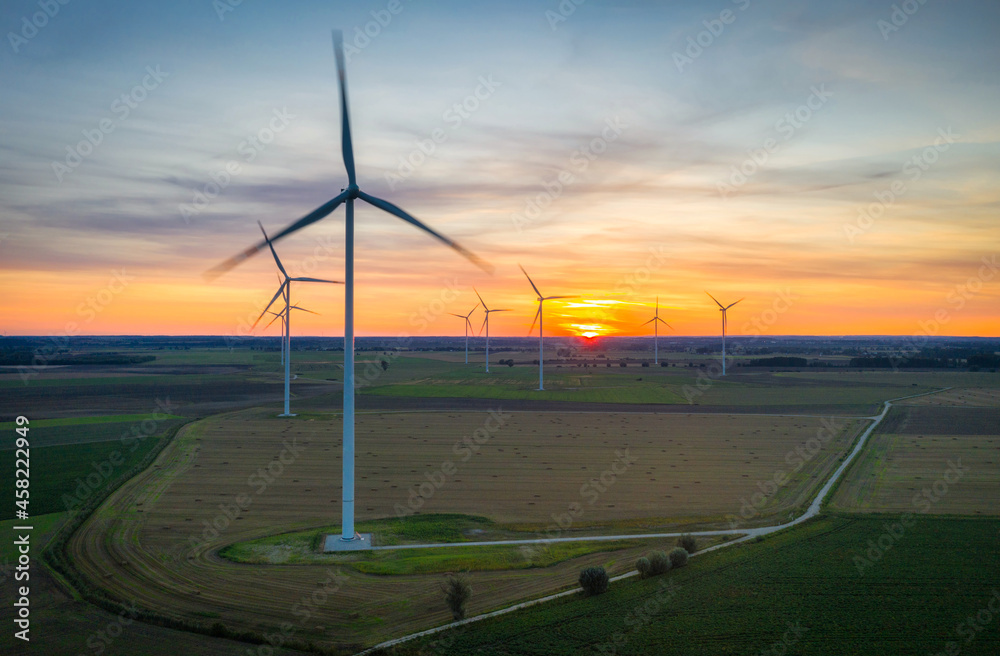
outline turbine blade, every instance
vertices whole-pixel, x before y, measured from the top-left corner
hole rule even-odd
[[[528,337],[532,334],[536,323],[538,319],[541,312],[541,303],[539,303],[539,307],[534,317],[531,327],[528,332]]]
[[[275,261],[281,273],[287,278],[288,275],[281,262],[261,222],[258,220],[258,224],[264,237],[265,241],[269,247]]]
[[[640,326],[644,326],[655,321],[656,320],[655,316],[654,318],[647,321],[641,324],[640,325]]]
[[[478,308],[480,304],[478,302],[477,305],[466,315],[466,318],[470,317],[472,313],[474,313],[477,308]]]
[[[526,277],[539,298],[543,297],[541,293],[537,287],[533,282],[530,277],[522,266],[518,264],[519,267]]]
[[[452,316],[454,316],[460,318],[467,319],[467,317],[466,316],[453,313],[448,313]]]
[[[283,314],[270,313],[275,315],[274,317],[264,328],[265,331],[271,325],[279,318],[283,317]]]
[[[332,36],[337,68],[340,97],[340,104],[342,123],[342,154],[350,186],[356,186],[356,175],[348,109],[346,85],[346,69],[343,48],[343,36],[341,30],[334,30]]]
[[[489,310],[478,291],[474,288],[474,290],[478,297],[480,301],[480,303],[484,308],[488,315]],[[471,316],[471,311],[470,314]]]
[[[317,283],[344,284],[344,282],[331,280],[319,279],[308,277],[298,277],[296,278],[291,278],[290,281],[318,282]]]
[[[437,232],[397,206],[389,202],[373,196],[362,191],[358,191],[358,197],[375,206],[427,232],[465,257],[485,272],[492,274],[494,267],[456,242]]]
[[[712,299],[720,308],[723,308],[722,304],[717,301],[717,299],[709,293],[706,290],[706,294],[708,294]]]
[[[345,191],[325,204],[291,224],[270,238],[270,243],[272,244],[287,235],[322,219],[331,213],[350,196],[350,191]],[[269,241],[261,241],[257,244],[246,249],[237,255],[210,269],[203,274],[203,278],[207,281],[214,280],[235,267],[267,246]]]
[[[259,321],[263,316],[270,308],[273,304],[282,294],[287,284],[288,283],[283,283],[267,305],[264,309],[261,314],[255,322],[253,326],[256,326]]]
[[[490,312],[494,312],[509,311],[513,311],[510,309],[496,309],[494,310],[490,310]]]
[[[291,306],[291,309],[294,309],[314,314],[319,315],[319,313],[297,306]]]
[[[488,313],[487,313],[483,323],[480,328],[478,334],[480,337],[482,334],[483,330],[486,325],[488,321]]]
[[[578,298],[580,297],[576,295],[575,295],[561,295],[557,296],[552,296],[543,298],[542,300],[563,299]]]
[[[744,297],[726,307],[727,310],[738,303],[745,299],[745,297]]]

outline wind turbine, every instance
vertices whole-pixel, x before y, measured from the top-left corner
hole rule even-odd
[[[474,288],[479,299],[485,311],[485,317],[483,325],[480,329],[480,333],[481,335],[484,325],[486,329],[486,364],[485,369],[486,373],[489,373],[489,315],[493,312],[511,311],[508,309],[489,309],[486,305],[482,298]]]
[[[468,344],[469,330],[471,327],[471,323],[470,319],[471,315],[479,306],[478,304],[466,315],[461,315],[453,313],[449,313],[453,316],[464,319],[465,325],[465,364],[468,364]]]
[[[661,323],[672,329],[672,326],[658,316],[658,296],[656,299],[656,307],[654,317],[641,325],[646,325],[653,322],[654,328],[654,364],[658,364],[658,324]]]
[[[283,314],[285,351],[284,366],[284,411],[279,417],[290,417],[295,415],[290,413],[290,309],[304,309],[290,304],[291,282],[312,282],[336,284],[343,284],[342,282],[308,277],[290,277],[284,267],[262,225],[258,221],[265,242],[269,247],[278,268],[283,278],[278,290],[255,322],[254,327],[279,297],[283,296],[285,303]],[[313,311],[303,310],[312,313]]]
[[[341,142],[342,154],[348,178],[348,185],[340,194],[288,226],[274,236],[275,241],[316,222],[331,214],[341,204],[345,204],[345,303],[344,342],[343,455],[342,540],[349,541],[359,538],[354,529],[354,424],[355,420],[354,373],[354,201],[360,199],[421,229],[458,252],[489,273],[493,271],[492,266],[452,240],[437,232],[394,204],[361,191],[357,182],[349,118],[342,33],[337,29],[333,33],[333,43],[338,75],[342,137]],[[210,278],[217,277],[263,249],[268,242],[264,241],[252,246],[208,272]]]
[[[538,308],[529,333],[534,330],[535,322],[538,321],[539,331],[539,391],[544,391],[543,368],[543,307],[544,301],[553,299],[574,298],[571,296],[555,296],[543,297],[541,293],[531,279],[521,264],[518,265],[528,280],[537,295]]]
[[[726,365],[725,342],[727,319],[726,311],[744,299],[742,298],[727,306],[723,306],[716,298],[706,291],[706,292],[719,307],[722,314],[722,336],[723,340],[722,345],[722,375],[726,376]]]

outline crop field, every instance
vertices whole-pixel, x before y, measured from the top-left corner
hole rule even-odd
[[[118,479],[155,447],[164,434],[176,427],[183,418],[164,414],[53,420],[39,420],[30,424],[31,484],[30,509],[33,516],[74,508]],[[8,498],[14,498],[13,488],[16,452],[12,440],[0,446],[0,480],[5,481],[0,487]],[[12,518],[17,507],[7,503],[0,510],[0,520]],[[12,423],[3,423],[0,428],[5,434],[14,435]]]
[[[841,430],[796,472],[785,458],[822,429],[820,418],[620,413],[511,413],[490,424],[489,413],[369,413],[359,416],[357,477],[360,521],[412,513],[463,513],[488,517],[501,531],[534,537],[584,535],[607,526],[624,530],[721,525],[776,472],[785,471],[789,479],[749,522],[788,515],[830,471],[865,422],[842,420]],[[289,422],[257,410],[216,416],[185,428],[149,469],[118,490],[73,537],[69,552],[91,582],[121,597],[137,597],[141,605],[192,621],[213,613],[228,625],[265,631],[288,618],[291,606],[316,589],[332,570],[343,574],[343,591],[328,599],[302,631],[311,639],[359,646],[444,621],[447,617],[438,586],[443,565],[435,559],[467,557],[456,554],[414,555],[359,564],[330,556],[326,563],[240,565],[214,556],[215,549],[284,532],[326,528],[339,520],[340,423],[336,415],[305,414]],[[483,594],[474,599],[470,612],[478,612],[574,585],[579,567],[600,563],[617,572],[626,571],[640,554],[655,546],[647,541],[642,546],[620,545],[566,549],[533,555],[535,566],[473,572],[473,583]],[[512,551],[484,554],[486,563],[511,562]]]
[[[1000,652],[996,612],[1000,583],[1000,552],[995,548],[1000,521],[922,517],[908,527],[884,554],[862,565],[869,541],[879,539],[894,519],[823,517],[756,543],[749,543],[696,557],[684,568],[643,581],[632,579],[613,583],[606,594],[590,598],[572,596],[410,642],[382,652],[399,656],[435,653],[519,654],[546,656],[586,654],[780,654],[892,654],[921,655],[944,653],[991,656]]]
[[[899,512],[992,515],[1000,514],[1000,408],[914,404],[895,408],[872,437],[862,457],[854,464],[833,498],[833,507],[845,510],[874,512],[889,511]]]
[[[420,397],[522,399],[584,402],[686,404],[705,406],[766,407],[823,406],[838,414],[876,414],[883,400],[933,390],[934,386],[925,382],[915,383],[908,379],[848,377],[826,374],[791,375],[764,373],[733,373],[724,378],[710,376],[696,369],[653,367],[563,368],[547,365],[545,392],[537,392],[537,368],[525,366],[512,367],[494,366],[489,374],[470,366],[450,369],[441,373],[396,384],[377,382],[363,393],[391,397]]]

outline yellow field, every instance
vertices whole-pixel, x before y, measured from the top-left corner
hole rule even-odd
[[[779,474],[788,475],[742,526],[765,517],[784,520],[830,472],[865,422],[848,420],[810,459],[797,454],[824,428],[819,417],[522,412],[495,418],[484,412],[409,413],[359,415],[357,438],[358,520],[391,517],[417,504],[421,513],[463,513],[487,516],[510,529],[554,537],[621,530],[690,528],[722,525]],[[223,546],[281,532],[337,524],[340,510],[340,421],[330,414],[284,420],[253,410],[212,417],[184,430],[148,470],[125,484],[80,529],[69,544],[72,556],[86,577],[115,596],[184,619],[270,632],[292,617],[297,638],[347,647],[368,644],[447,620],[439,585],[440,575],[372,576],[324,565],[237,565],[214,555]],[[629,570],[640,552],[672,545],[650,542],[646,547],[586,555],[545,568],[473,573],[472,614],[521,600],[574,585],[580,567],[603,563],[614,573]],[[570,528],[557,527],[552,516],[567,516],[575,507]]]

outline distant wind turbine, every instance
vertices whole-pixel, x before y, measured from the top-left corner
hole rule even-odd
[[[543,376],[544,368],[543,364],[544,360],[543,349],[543,307],[544,301],[556,299],[576,298],[572,296],[554,296],[544,297],[529,276],[523,267],[519,263],[519,266],[531,285],[537,295],[538,308],[529,333],[533,331],[536,320],[539,328],[539,391],[544,391],[544,381]]]
[[[719,307],[722,314],[722,375],[726,376],[726,356],[725,343],[727,320],[727,310],[743,300],[745,297],[727,306],[723,306],[716,298],[706,291],[706,292]]]
[[[333,33],[333,44],[337,67],[340,101],[342,154],[348,178],[348,185],[340,194],[288,226],[274,236],[276,241],[326,217],[342,204],[345,205],[345,324],[344,332],[343,445],[342,540],[349,541],[359,538],[354,529],[354,446],[355,439],[354,366],[354,201],[360,199],[428,233],[491,274],[493,267],[454,241],[437,232],[394,204],[361,191],[357,183],[348,109],[345,64],[342,33],[336,29]],[[206,277],[215,278],[236,266],[265,247],[266,241],[252,246],[207,272]]]
[[[278,290],[255,322],[254,327],[281,295],[286,303],[283,313],[285,351],[284,364],[284,412],[278,416],[285,417],[295,416],[290,413],[290,309],[304,309],[296,306],[292,306],[290,300],[292,282],[311,282],[337,284],[343,284],[342,282],[308,277],[297,277],[293,278],[289,276],[276,252],[272,243],[262,225],[258,222],[266,244],[268,245],[278,268],[283,278]],[[314,314],[311,310],[304,310]]]
[[[658,364],[658,324],[662,323],[669,328],[674,329],[670,325],[658,316],[658,296],[656,299],[656,307],[654,317],[648,321],[640,325],[644,326],[652,322],[654,326],[654,364]]]
[[[461,315],[453,313],[449,313],[453,316],[464,319],[465,325],[465,364],[468,364],[468,347],[469,331],[471,327],[470,315],[479,307],[479,303],[466,315]]]
[[[486,373],[489,373],[489,315],[494,312],[498,312],[511,311],[508,309],[489,309],[486,305],[478,291],[474,289],[485,311],[485,317],[484,322],[479,331],[482,335],[483,326],[485,326],[486,332],[486,364],[485,369]]]

